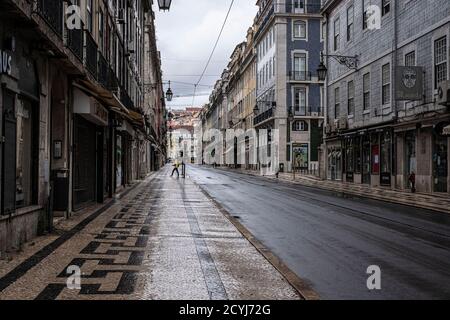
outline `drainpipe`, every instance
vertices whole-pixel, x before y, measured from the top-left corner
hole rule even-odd
[[[393,119],[394,123],[398,121],[398,103],[396,93],[396,88],[397,82],[396,84],[397,71],[396,69],[398,61],[397,59],[398,57],[398,1],[394,1],[394,39],[393,62],[393,88],[394,92],[393,97],[394,98],[393,105],[394,116]],[[396,136],[392,129],[391,140],[392,138],[391,145],[391,169],[392,173],[391,175],[395,177],[394,180],[391,184],[397,187],[397,178],[396,180],[397,172],[397,168],[396,157],[394,156],[397,152],[397,145]]]
[[[397,70],[396,70],[398,59],[397,61],[398,55],[397,56],[398,50],[398,1],[394,1],[394,40],[393,61],[393,82],[392,80],[393,85],[394,95],[393,94],[394,99],[393,103],[394,113],[394,120],[395,122],[398,118],[398,103],[396,99],[396,80]]]

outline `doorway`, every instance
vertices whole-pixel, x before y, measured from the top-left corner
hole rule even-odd
[[[434,192],[444,193],[448,193],[447,177],[448,179],[448,140],[446,136],[436,135],[433,156],[433,172],[434,188]]]
[[[362,148],[362,183],[365,184],[370,184],[371,172],[371,148],[370,139],[368,135],[367,135],[363,137]]]

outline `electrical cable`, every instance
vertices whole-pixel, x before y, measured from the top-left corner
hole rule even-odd
[[[235,0],[232,0],[226,16],[214,46],[203,71],[199,79],[196,84],[195,89],[199,84],[203,78],[211,61],[217,47],[226,24]],[[194,107],[195,97],[195,91],[194,93],[192,107]]]

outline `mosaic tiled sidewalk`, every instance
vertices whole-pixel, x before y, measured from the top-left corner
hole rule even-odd
[[[261,299],[300,299],[299,295],[278,272],[234,227],[192,181],[170,177],[166,168],[143,183],[123,198],[116,201],[102,211],[86,216],[60,235],[53,235],[38,239],[36,249],[30,248],[10,262],[1,262],[0,267],[0,299],[84,299],[88,300],[103,299]],[[79,266],[81,273],[81,289],[67,288],[68,270]]]

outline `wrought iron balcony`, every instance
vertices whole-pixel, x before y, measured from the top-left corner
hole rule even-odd
[[[296,107],[292,107],[293,113],[294,111],[294,116],[301,117],[301,116],[306,117],[323,117],[324,115],[324,110],[322,107],[318,106],[294,106]]]
[[[107,62],[102,53],[100,51],[98,54],[98,75],[97,79],[100,84],[105,88],[108,89],[108,71],[109,67]]]
[[[97,45],[89,31],[86,30],[85,33],[85,52],[86,54],[85,59],[85,63],[86,67],[91,74],[97,79],[97,69],[98,53],[98,49]]]
[[[62,38],[63,34],[63,23],[64,19],[63,4],[63,0],[37,0],[37,11],[41,17],[45,20],[54,31]]]
[[[119,85],[117,77],[112,68],[109,68],[108,71],[108,90],[112,91],[113,92],[117,92],[119,87]]]
[[[289,74],[289,79],[292,81],[311,81],[312,75],[313,74],[309,71],[290,71]]]
[[[80,29],[74,28],[76,29],[67,29],[67,41],[66,45],[72,52],[80,61],[83,61],[84,55],[83,49],[84,47],[84,26],[82,23]]]
[[[125,107],[129,109],[133,109],[134,108],[134,104],[132,100],[124,88],[122,86],[121,91],[121,95],[120,99],[122,103]]]
[[[258,124],[271,118],[274,116],[274,108],[271,108],[269,109],[255,117],[253,121],[253,125],[255,126]]]
[[[281,6],[285,7],[286,13],[303,14],[318,14],[320,13],[321,5],[319,0],[318,3],[312,3],[302,4],[304,5],[300,7],[297,5],[295,5],[291,2],[287,3]]]

